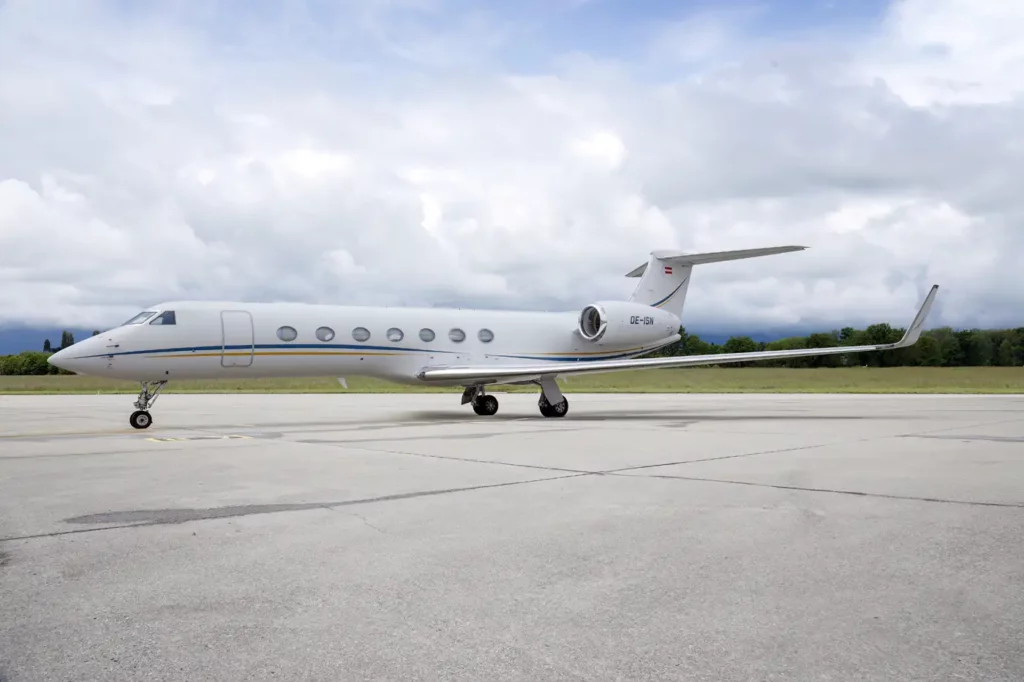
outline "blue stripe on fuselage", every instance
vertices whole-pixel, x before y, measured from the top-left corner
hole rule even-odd
[[[88,356],[81,356],[77,359],[104,357],[174,353],[203,352],[218,352],[224,350],[239,350],[306,349],[345,350],[392,351],[445,353],[454,352],[442,350],[345,344],[255,344],[203,346],[149,349],[96,354]]]
[[[196,352],[245,351],[251,349],[255,351],[266,350],[306,350],[313,349],[336,350],[394,351],[398,352],[444,354],[460,354],[459,351],[423,348],[410,348],[346,344],[283,344],[228,345],[180,347],[111,352],[78,357],[77,359],[141,355],[152,355]],[[557,362],[581,362],[614,359],[651,352],[654,348],[639,351],[613,352],[608,354],[580,356],[567,353],[562,356],[538,355],[527,355],[484,354],[489,357]]]

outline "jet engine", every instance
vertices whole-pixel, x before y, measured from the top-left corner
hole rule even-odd
[[[588,342],[619,347],[630,344],[641,345],[661,340],[679,333],[680,321],[675,315],[647,305],[622,301],[608,301],[587,305],[581,311],[578,319],[577,333]]]

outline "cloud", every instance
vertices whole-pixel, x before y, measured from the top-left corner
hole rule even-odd
[[[1024,66],[1024,47],[1019,38],[1024,22],[1024,4],[984,0],[969,2],[962,0],[903,0],[892,7],[872,45],[876,53],[866,60],[864,65],[883,75],[891,88],[913,106],[924,106],[935,104],[992,104],[1009,102],[1024,94],[1024,84],[1018,76]]]
[[[686,326],[751,331],[766,327],[815,329],[888,320],[902,325],[934,281],[945,286],[931,322],[961,326],[1021,325],[1024,277],[1015,266],[1024,243],[1024,200],[1016,185],[1024,170],[1021,87],[1023,11],[996,0],[908,0],[891,6],[873,31],[774,34],[700,15],[660,22],[644,49],[626,54],[535,39],[545,14],[503,16],[499,5],[486,12],[444,2],[343,2],[330,9],[306,2],[254,3],[225,16],[213,5],[150,2],[130,10],[113,4],[7,0],[0,13],[0,324],[105,326],[157,301],[181,298],[297,300],[353,304],[468,305],[572,310],[596,299],[625,296],[635,282],[622,276],[658,247],[706,250],[797,243],[813,247],[804,253],[704,267],[696,274],[686,309]],[[587,3],[570,8],[580,16],[613,3]],[[672,64],[660,59],[679,46]]]

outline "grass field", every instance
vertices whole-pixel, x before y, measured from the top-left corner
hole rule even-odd
[[[844,393],[993,393],[1024,394],[1024,367],[967,367],[945,368],[921,367],[802,369],[732,367],[728,368],[696,368],[626,372],[567,379],[565,390],[576,393]],[[344,389],[335,378],[317,379],[269,379],[192,381],[170,382],[165,389],[166,393],[401,393],[458,392],[462,389],[401,386],[380,381],[356,378],[348,379],[348,389]],[[0,394],[138,393],[138,384],[81,376],[0,376]],[[537,391],[537,387],[496,387],[499,392]]]

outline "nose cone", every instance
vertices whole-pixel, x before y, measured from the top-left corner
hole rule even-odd
[[[48,363],[61,369],[76,373],[86,373],[97,364],[97,355],[100,351],[96,342],[96,337],[92,337],[57,352],[48,357]]]
[[[47,358],[48,363],[56,367],[69,371],[74,371],[74,366],[76,363],[73,356],[77,349],[69,348],[60,350]]]

